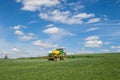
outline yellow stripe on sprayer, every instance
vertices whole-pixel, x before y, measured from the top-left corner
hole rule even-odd
[[[56,55],[60,54],[60,51],[58,50],[54,50],[53,49],[52,54]]]

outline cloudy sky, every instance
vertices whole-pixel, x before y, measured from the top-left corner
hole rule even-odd
[[[69,52],[69,54],[75,54],[73,53],[79,54],[84,53],[93,53],[114,52],[119,52],[120,50],[120,0],[0,0],[0,57],[4,57],[7,54],[10,58],[21,57],[42,56],[47,54],[51,49],[62,47],[66,48],[67,52]]]

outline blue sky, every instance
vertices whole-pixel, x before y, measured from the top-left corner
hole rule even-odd
[[[47,54],[51,49],[62,47],[66,48],[68,54],[83,54],[94,53],[115,52],[120,52],[120,4],[120,0],[1,0],[0,3],[0,57],[5,57],[3,56],[7,54],[7,55],[12,58],[21,57],[42,56]]]

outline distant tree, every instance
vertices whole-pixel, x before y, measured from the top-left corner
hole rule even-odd
[[[9,56],[5,55],[4,59],[8,59],[8,57]]]

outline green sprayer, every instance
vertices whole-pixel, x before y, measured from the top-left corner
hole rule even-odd
[[[51,51],[53,52],[48,53],[48,55],[47,59],[50,61],[52,61],[53,59],[53,61],[66,60],[66,51],[65,53],[64,48],[60,48],[56,49]]]

